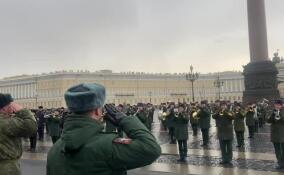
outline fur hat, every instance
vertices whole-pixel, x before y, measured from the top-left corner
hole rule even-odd
[[[276,104],[283,105],[283,101],[280,99],[276,100],[275,99],[274,104]]]
[[[65,98],[66,104],[68,108],[71,112],[87,112],[91,110],[99,108],[104,106],[106,95],[105,89],[102,85],[94,83],[92,84],[81,84],[74,86],[67,90],[65,94]]]
[[[10,94],[4,94],[0,93],[0,109],[1,109],[8,105],[12,102],[13,102],[13,99]]]

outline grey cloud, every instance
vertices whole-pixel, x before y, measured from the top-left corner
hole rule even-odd
[[[108,68],[117,71],[178,72],[188,71],[189,64],[193,64],[202,72],[220,71],[231,69],[241,70],[241,65],[249,61],[247,34],[246,1],[233,0],[122,0],[11,0],[0,0],[0,60],[4,66],[0,71],[1,77],[15,74],[52,71],[60,69],[86,69],[95,70]],[[284,37],[282,33],[284,26],[283,0],[267,0],[267,11],[270,53],[277,48],[284,51],[283,42]],[[14,63],[19,60],[21,64]]]

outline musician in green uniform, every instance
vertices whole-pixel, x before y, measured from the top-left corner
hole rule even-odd
[[[60,116],[60,114],[58,110],[56,110],[51,113],[53,114],[48,115],[47,120],[47,124],[49,128],[49,134],[52,139],[53,144],[59,139],[61,134],[60,123],[62,119]]]
[[[235,110],[233,114],[234,114],[234,128],[237,140],[237,147],[244,147],[244,138],[245,126],[245,122],[244,120],[245,116],[243,112],[242,111],[240,102],[239,104],[238,102],[235,106]]]
[[[190,122],[193,132],[193,136],[197,136],[198,134],[198,128],[199,120],[197,115],[198,113],[198,109],[195,103],[192,103],[191,105],[190,118]]]
[[[170,139],[170,141],[171,139],[170,144],[176,144],[175,131],[174,121],[175,115],[175,110],[174,112],[175,105],[174,103],[170,103],[170,104],[167,110],[167,117],[166,115],[167,126],[169,130]]]
[[[271,124],[271,140],[273,143],[275,150],[276,157],[278,162],[278,166],[275,168],[283,170],[284,168],[284,135],[283,137],[284,129],[284,118],[283,101],[281,100],[276,100],[274,106],[274,110],[271,116],[269,117],[267,122]]]
[[[188,130],[189,116],[187,115],[186,114],[184,110],[185,110],[185,106],[181,104],[180,103],[177,114],[176,112],[175,115],[174,121],[175,131],[175,135],[178,142],[180,158],[179,161],[183,161],[182,162],[186,161],[187,151]]]
[[[233,155],[232,147],[233,135],[233,126],[232,122],[234,117],[233,116],[231,112],[228,109],[226,102],[222,102],[221,105],[221,110],[219,113],[215,113],[213,116],[213,117],[216,121],[217,127],[217,133],[220,144],[221,151],[222,155],[222,161],[219,163],[221,164],[232,165],[231,163]]]
[[[149,124],[149,130],[152,130],[152,125],[154,121],[154,115],[155,109],[153,105],[149,103],[147,105],[148,121],[149,122],[148,126]]]
[[[203,143],[204,144],[200,145],[205,147],[208,146],[209,139],[209,135],[210,123],[211,115],[210,111],[207,106],[207,101],[202,101],[201,104],[200,109],[197,116],[198,116],[199,122],[199,126],[201,130],[202,133]]]
[[[249,136],[248,138],[252,139],[254,138],[255,128],[255,118],[254,120],[255,113],[254,109],[252,105],[253,104],[249,104],[247,107],[245,116],[246,120],[246,125],[248,126]]]
[[[151,130],[150,122],[149,119],[150,121],[147,110],[145,108],[143,103],[138,103],[137,106],[138,106],[138,110],[136,114],[136,115],[141,122],[150,130]]]
[[[259,118],[259,128],[263,128],[263,127],[265,123],[265,118],[267,114],[266,107],[265,108],[265,103],[260,103],[258,104]]]

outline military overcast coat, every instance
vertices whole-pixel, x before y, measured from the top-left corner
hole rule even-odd
[[[115,143],[114,141],[117,137],[117,135],[109,133],[102,133],[103,128],[102,124],[94,120],[87,116],[77,115],[70,115],[64,124],[64,128],[62,136],[49,151],[47,161],[47,175],[126,175],[127,170],[149,165],[159,157],[161,153],[161,149],[155,138],[145,126],[135,117],[127,117],[122,120],[120,124],[124,131],[133,141],[129,144],[123,144]]]
[[[61,133],[60,125],[61,119],[59,117],[53,116],[51,118],[50,116],[47,120],[47,122],[49,129],[49,134],[51,137],[55,136],[59,137]]]
[[[233,115],[235,115],[234,122],[234,130],[238,132],[242,132],[245,131],[245,123],[244,118],[245,118],[244,114],[240,113],[242,112],[237,112]]]
[[[202,108],[198,114],[199,122],[199,127],[202,129],[209,129],[210,127],[210,122],[211,116],[210,111],[206,108]]]
[[[227,111],[222,112],[224,113],[218,113],[213,115],[213,117],[216,121],[217,129],[217,134],[219,139],[222,140],[233,140],[233,127],[232,122],[233,118],[234,118],[232,114]]]
[[[179,114],[177,118],[176,116],[174,119],[175,125],[175,135],[177,140],[187,140],[188,138],[188,127],[189,119],[188,115],[183,114]]]
[[[0,175],[20,175],[20,166],[18,161],[22,155],[22,148],[21,137],[29,137],[34,134],[37,130],[37,124],[35,118],[31,112],[28,109],[24,109],[16,113],[14,117],[9,117],[4,114],[0,114]]]
[[[149,129],[151,128],[150,125],[151,125],[150,122],[151,124],[150,119],[148,116],[147,112],[143,110],[143,111],[138,112],[136,115],[141,122]]]
[[[268,119],[268,121],[266,122],[271,123],[271,141],[275,143],[284,143],[284,135],[283,137],[284,129],[284,110],[281,110],[280,115],[280,119],[278,120],[275,119],[275,113],[271,113],[273,114]]]
[[[254,112],[252,111],[248,111],[245,116],[246,120],[246,125],[250,127],[256,126],[255,125]]]

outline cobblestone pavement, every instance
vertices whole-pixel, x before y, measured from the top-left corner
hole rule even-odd
[[[153,133],[162,147],[167,147],[172,148],[168,151],[163,153],[159,159],[152,166],[140,169],[137,169],[130,172],[131,175],[146,175],[150,174],[154,175],[163,174],[167,175],[168,174],[200,174],[209,168],[210,170],[210,174],[232,174],[240,174],[240,172],[247,174],[256,174],[260,175],[265,174],[271,174],[284,175],[284,172],[280,172],[275,169],[275,158],[273,146],[270,140],[270,129],[269,125],[265,125],[264,128],[259,129],[259,132],[255,135],[255,139],[249,140],[246,132],[245,143],[245,148],[241,149],[237,149],[235,139],[233,144],[234,154],[240,154],[243,156],[234,156],[233,166],[225,167],[219,164],[221,160],[219,153],[219,143],[216,134],[216,130],[214,120],[212,120],[212,127],[210,130],[210,144],[206,149],[200,146],[202,143],[201,133],[200,131],[197,137],[193,137],[191,128],[189,125],[189,134],[190,136],[188,142],[189,154],[187,159],[187,163],[181,163],[177,161],[178,157],[177,146],[169,144],[169,137],[168,132],[160,129],[160,123],[155,116],[155,122],[153,125]],[[23,158],[23,165],[24,175],[28,175],[30,170],[41,171],[45,168],[45,160],[44,156],[46,156],[49,149],[51,148],[52,144],[49,137],[47,135],[45,142],[39,142],[37,152],[28,154],[30,156],[40,154],[40,156],[35,158],[40,160],[29,160],[29,156]],[[24,142],[24,149],[27,154],[28,153],[28,142]],[[200,153],[194,154],[196,150],[200,150]],[[195,169],[197,171],[191,171],[191,169]],[[229,173],[226,171],[230,169]],[[39,173],[39,175],[45,175],[43,174]],[[208,150],[210,154],[207,154]],[[246,155],[249,155],[246,159]],[[43,156],[43,158],[39,157]]]

